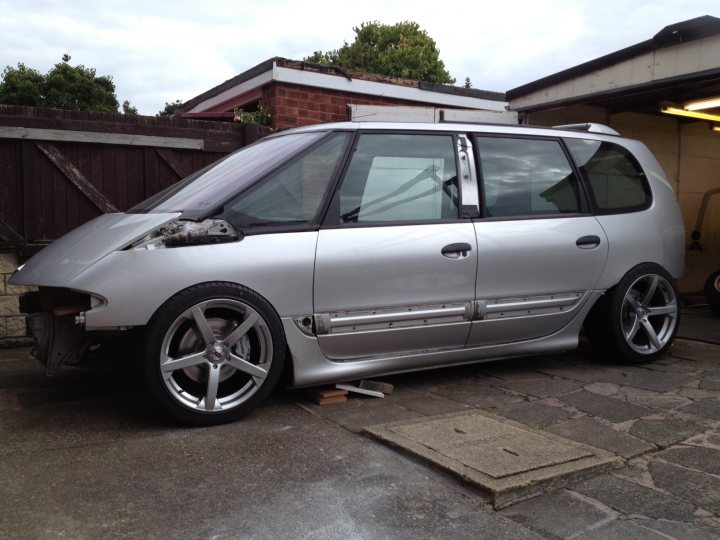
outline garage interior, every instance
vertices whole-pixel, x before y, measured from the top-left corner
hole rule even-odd
[[[687,236],[687,275],[679,283],[681,292],[691,295],[702,291],[707,278],[720,267],[720,19],[708,15],[668,26],[648,40],[516,88],[506,92],[510,108],[518,112],[522,123],[536,125],[552,125],[595,122],[610,126],[624,136],[641,140],[650,148],[662,166],[676,193],[682,210]]]

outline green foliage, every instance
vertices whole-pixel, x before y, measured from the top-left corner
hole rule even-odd
[[[271,125],[271,116],[268,108],[267,108],[260,102],[255,111],[246,111],[241,108],[237,108],[234,110],[235,116],[235,120],[242,123],[269,126]]]
[[[19,62],[16,68],[8,66],[4,69],[2,82],[0,82],[0,104],[39,106],[71,110],[110,112],[117,112],[119,104],[115,92],[115,86],[110,76],[97,76],[94,68],[86,68],[82,65],[73,66],[69,64],[70,56],[65,54],[60,62],[43,75]]]
[[[123,101],[123,102],[121,106],[122,113],[128,115],[138,115],[138,111],[136,107],[132,106],[128,100]]]
[[[164,109],[158,112],[155,116],[172,116],[183,104],[182,100],[177,100],[171,103],[166,102]]]
[[[17,69],[7,66],[3,72],[3,81],[0,85],[0,103],[27,106],[38,106],[42,99],[44,79],[42,75],[37,71],[31,68],[27,68],[24,64],[18,62]]]
[[[469,77],[466,77],[464,83],[463,87],[467,89],[473,88],[472,83]]]
[[[352,44],[345,43],[340,49],[326,52],[317,51],[303,60],[308,62],[339,66],[355,70],[391,76],[431,82],[454,84],[456,80],[450,76],[439,56],[439,51],[434,40],[414,22],[408,21],[397,23],[393,25],[385,25],[376,21],[364,23],[353,29],[356,35]]]

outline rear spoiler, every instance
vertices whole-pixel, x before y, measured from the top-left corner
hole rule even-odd
[[[613,129],[605,125],[597,123],[579,123],[577,124],[572,124],[552,126],[555,129],[559,129],[602,134],[620,136],[620,133]]]

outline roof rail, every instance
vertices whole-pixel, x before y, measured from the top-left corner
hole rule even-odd
[[[580,123],[576,124],[569,124],[552,126],[553,129],[560,129],[586,132],[591,133],[597,133],[609,135],[620,136],[620,133],[613,129],[605,125],[597,123]]]

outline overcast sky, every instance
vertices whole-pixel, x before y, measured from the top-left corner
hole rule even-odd
[[[352,27],[373,19],[388,24],[409,20],[417,22],[437,42],[442,60],[459,85],[469,76],[475,88],[504,91],[647,39],[667,25],[706,14],[720,17],[720,5],[717,0],[587,0],[483,1],[460,2],[413,0],[312,1],[308,0],[197,0],[193,1],[127,0],[0,0],[0,68],[21,62],[44,73],[68,53],[72,63],[96,68],[98,75],[112,75],[120,102],[128,98],[141,114],[156,114],[168,101],[187,100],[275,55],[299,60],[317,50],[335,49],[354,38]]]

